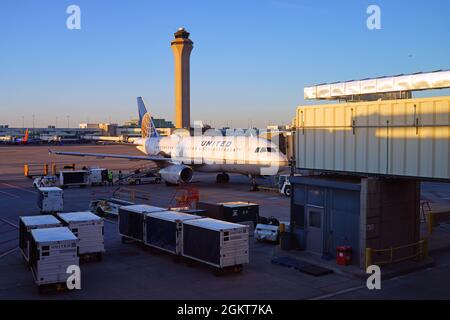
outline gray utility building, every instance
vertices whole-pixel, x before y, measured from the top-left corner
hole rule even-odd
[[[296,176],[291,178],[293,189],[291,208],[291,230],[296,240],[297,248],[330,257],[336,257],[336,246],[348,246],[352,248],[354,265],[364,266],[366,257],[366,247],[374,250],[395,247],[407,246],[420,240],[420,183],[412,180],[381,178],[366,178],[335,176]],[[414,248],[395,251],[395,257],[388,257],[388,259],[400,260],[413,254]],[[372,257],[373,264],[387,259],[385,255],[390,253],[379,252]]]

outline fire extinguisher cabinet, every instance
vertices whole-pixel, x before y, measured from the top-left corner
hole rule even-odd
[[[352,248],[349,246],[338,246],[336,249],[336,261],[338,265],[342,265],[344,266],[351,265],[352,263]]]

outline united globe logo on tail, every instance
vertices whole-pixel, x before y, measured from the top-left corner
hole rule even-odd
[[[141,128],[141,137],[144,138],[154,137],[158,137],[159,135],[154,124],[152,119],[145,106],[145,105],[144,101],[142,97],[138,97],[137,100],[139,112],[139,117]]]

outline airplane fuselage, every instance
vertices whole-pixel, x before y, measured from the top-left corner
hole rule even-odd
[[[135,140],[138,150],[150,156],[159,156],[171,158],[172,162],[191,166],[195,171],[206,172],[220,172],[237,173],[254,176],[263,175],[275,175],[287,166],[288,162],[286,156],[280,152],[278,147],[271,141],[261,138],[250,136],[201,136],[197,137],[187,136],[173,136],[146,138]]]

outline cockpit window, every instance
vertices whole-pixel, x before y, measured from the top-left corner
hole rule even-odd
[[[255,151],[255,153],[264,153],[266,152],[273,153],[277,152],[277,149],[273,147],[258,147]]]

